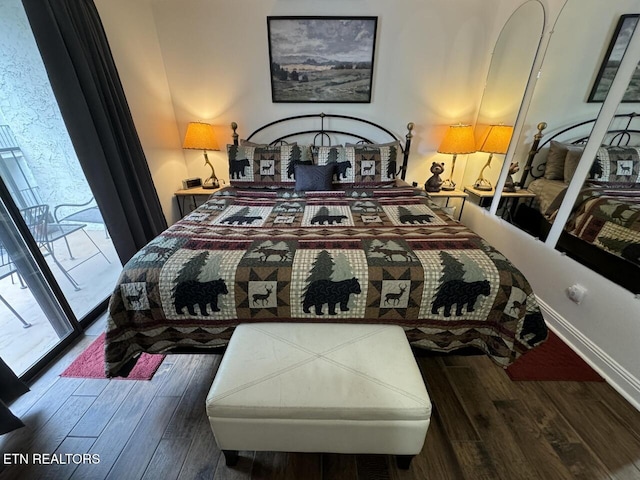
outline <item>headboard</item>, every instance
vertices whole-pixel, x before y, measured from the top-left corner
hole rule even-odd
[[[524,188],[528,174],[535,179],[540,178],[544,175],[546,161],[533,165],[536,155],[553,140],[578,145],[585,144],[588,140],[593,125],[598,118],[594,118],[589,120],[580,122],[562,129],[548,137],[541,143],[543,136],[543,130],[547,128],[547,123],[542,122],[537,125],[537,132],[534,136],[532,144],[527,156],[527,160],[519,185]],[[603,145],[616,146],[640,145],[640,119],[640,114],[634,112],[632,113],[615,115],[610,127],[603,140]],[[584,131],[589,131],[585,136]]]
[[[371,121],[352,116],[336,114],[319,113],[299,115],[283,118],[263,125],[246,137],[246,141],[255,141],[256,137],[270,139],[263,142],[274,145],[284,143],[299,137],[311,138],[310,143],[315,146],[331,145],[333,135],[354,139],[358,143],[385,143],[393,141],[399,141],[403,159],[402,164],[396,174],[404,181],[406,174],[414,125],[411,121],[407,125],[407,133],[404,141],[390,130]],[[238,146],[237,122],[232,122],[231,127],[233,131],[233,143]],[[335,120],[338,125],[333,129],[329,124],[331,119]],[[269,130],[272,134],[264,134]]]

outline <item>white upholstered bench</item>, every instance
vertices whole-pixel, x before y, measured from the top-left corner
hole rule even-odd
[[[225,353],[206,401],[206,410],[218,446],[224,453],[227,465],[235,465],[239,450],[266,451],[395,454],[399,468],[408,468],[412,457],[421,451],[430,421],[431,402],[402,327],[390,325],[273,323],[240,324],[235,330]]]

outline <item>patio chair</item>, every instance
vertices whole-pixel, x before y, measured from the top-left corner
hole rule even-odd
[[[66,245],[70,258],[75,259],[71,251],[69,243],[66,237],[71,233],[81,230],[96,248],[98,252],[95,254],[101,254],[109,264],[111,263],[104,253],[90,236],[85,229],[88,223],[97,223],[105,225],[105,232],[106,238],[109,238],[107,229],[99,209],[96,205],[88,206],[94,201],[93,196],[89,201],[82,204],[61,204],[54,207],[53,214],[53,218],[55,222],[49,224],[48,229],[49,239],[53,250],[53,242],[61,238],[63,239]],[[60,213],[67,213],[64,216]]]
[[[104,226],[105,234],[105,238],[109,238],[109,234],[99,208],[94,203],[94,197],[91,197],[87,202],[79,204],[74,204],[70,203],[66,204],[60,204],[53,208],[53,217],[56,223],[90,223],[101,224]],[[66,215],[61,215],[66,213]]]
[[[55,255],[53,247],[53,242],[82,228],[82,226],[75,226],[74,228],[60,229],[54,224],[54,229],[50,236],[49,229],[49,209],[48,205],[36,205],[20,210],[20,211],[38,247],[44,250],[46,254],[50,255],[53,261],[60,270],[73,286],[75,290],[80,290],[79,286],[75,280],[64,267],[60,264]]]
[[[17,270],[14,264],[2,245],[0,243],[0,280],[1,280],[14,274],[17,274]],[[0,293],[0,300],[18,319],[22,324],[24,329],[33,326],[25,320],[6,300]]]

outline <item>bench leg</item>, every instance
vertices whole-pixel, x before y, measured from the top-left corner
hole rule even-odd
[[[223,453],[225,458],[226,466],[234,466],[237,464],[239,456],[237,450],[223,450]]]
[[[409,469],[410,465],[411,462],[414,456],[412,455],[396,455],[396,464],[399,469],[405,470]]]

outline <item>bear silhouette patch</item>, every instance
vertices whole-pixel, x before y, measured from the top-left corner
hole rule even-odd
[[[328,313],[331,315],[337,315],[336,307],[339,303],[341,311],[349,311],[348,305],[349,299],[351,294],[361,294],[361,288],[358,279],[354,277],[350,279],[339,281],[334,281],[326,279],[316,280],[310,283],[303,297],[303,311],[310,314],[310,307],[314,307],[316,315],[323,315],[323,304],[328,304]]]
[[[485,280],[473,282],[468,282],[461,280],[450,280],[441,285],[432,304],[432,314],[438,314],[440,308],[444,307],[444,317],[450,317],[452,306],[456,305],[455,315],[460,316],[463,314],[462,309],[466,306],[466,312],[473,312],[475,303],[480,295],[489,296],[490,292],[490,285],[489,281]]]
[[[201,282],[194,280],[188,280],[177,284],[175,291],[175,296],[174,305],[177,314],[183,314],[184,308],[186,307],[190,315],[196,315],[194,307],[198,304],[201,315],[208,316],[207,306],[209,305],[212,312],[219,312],[218,301],[218,296],[222,294],[228,294],[228,289],[223,279],[211,280],[213,281]]]

